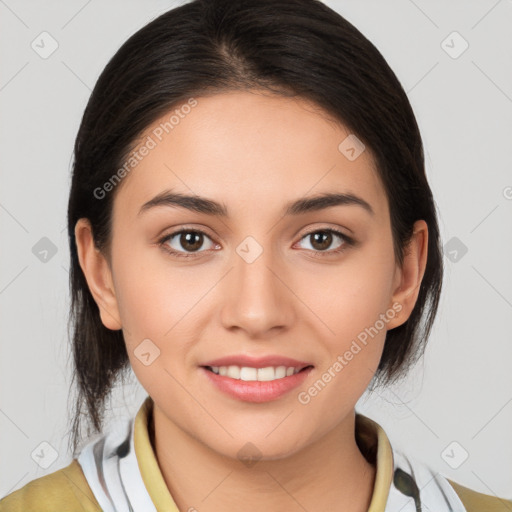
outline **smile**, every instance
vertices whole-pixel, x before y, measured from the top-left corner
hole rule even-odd
[[[232,365],[228,366],[209,366],[205,368],[218,375],[244,381],[272,381],[290,376],[291,376],[299,372],[306,368],[301,368],[281,366],[276,367],[270,366],[262,368],[257,368],[246,366],[241,366]]]
[[[206,383],[223,394],[235,399],[247,402],[260,403],[273,401],[285,396],[294,389],[303,384],[314,367],[310,365],[300,368],[283,366],[258,368],[243,366],[230,365],[228,366],[201,366],[200,368],[207,379]]]

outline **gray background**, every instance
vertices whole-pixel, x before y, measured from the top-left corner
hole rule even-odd
[[[512,337],[510,333],[512,306],[512,38],[512,4],[511,0],[461,1],[330,1],[325,2],[343,15],[376,45],[399,77],[413,105],[424,139],[428,175],[440,213],[440,225],[445,247],[446,277],[440,311],[424,359],[399,386],[362,397],[356,409],[381,423],[394,445],[423,461],[440,473],[480,492],[512,499]],[[69,374],[66,322],[68,311],[68,251],[65,225],[73,142],[88,96],[103,67],[128,36],[176,3],[162,0],[54,1],[0,0],[0,182],[0,322],[1,330],[0,387],[0,497],[71,462],[66,450]],[[146,394],[134,379],[123,389],[117,388],[109,418],[125,419],[135,413]],[[49,51],[53,38],[59,47],[45,59],[31,47],[34,40],[40,51]],[[55,246],[43,259],[41,248],[51,244]],[[459,55],[467,40],[468,49]],[[45,30],[52,36],[39,36]]]

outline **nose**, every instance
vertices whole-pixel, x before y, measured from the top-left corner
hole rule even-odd
[[[294,304],[294,295],[287,282],[287,274],[283,269],[283,265],[278,263],[269,250],[264,250],[254,261],[235,254],[234,261],[234,267],[225,280],[226,289],[223,295],[224,299],[221,316],[224,327],[229,330],[243,330],[248,337],[262,339],[268,338],[285,329],[290,327],[295,317]]]

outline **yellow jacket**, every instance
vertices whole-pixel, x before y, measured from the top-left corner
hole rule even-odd
[[[99,512],[103,510],[97,500],[88,482],[81,465],[76,458],[69,465],[59,470],[30,482],[20,489],[0,500],[0,512]],[[400,494],[393,481],[397,461],[407,461],[391,447],[387,436],[379,424],[367,417],[356,413],[356,433],[359,445],[364,447],[366,453],[374,455],[372,462],[376,464],[376,476],[372,500],[368,512],[396,512],[390,509],[390,503]],[[148,418],[154,404],[149,396],[142,405],[133,421],[132,440],[134,452],[142,481],[156,512],[179,512],[163,478],[148,434]],[[439,477],[451,487],[467,512],[512,512],[512,501],[476,492],[451,480]],[[431,507],[433,502],[427,503],[421,494],[423,510],[440,511]],[[401,496],[404,499],[413,499]]]

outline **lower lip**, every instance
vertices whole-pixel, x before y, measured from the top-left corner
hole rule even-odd
[[[216,387],[225,393],[235,398],[243,401],[260,403],[275,400],[281,397],[304,382],[313,367],[310,367],[293,375],[270,381],[245,381],[222,376],[214,373],[202,366],[201,369]]]

